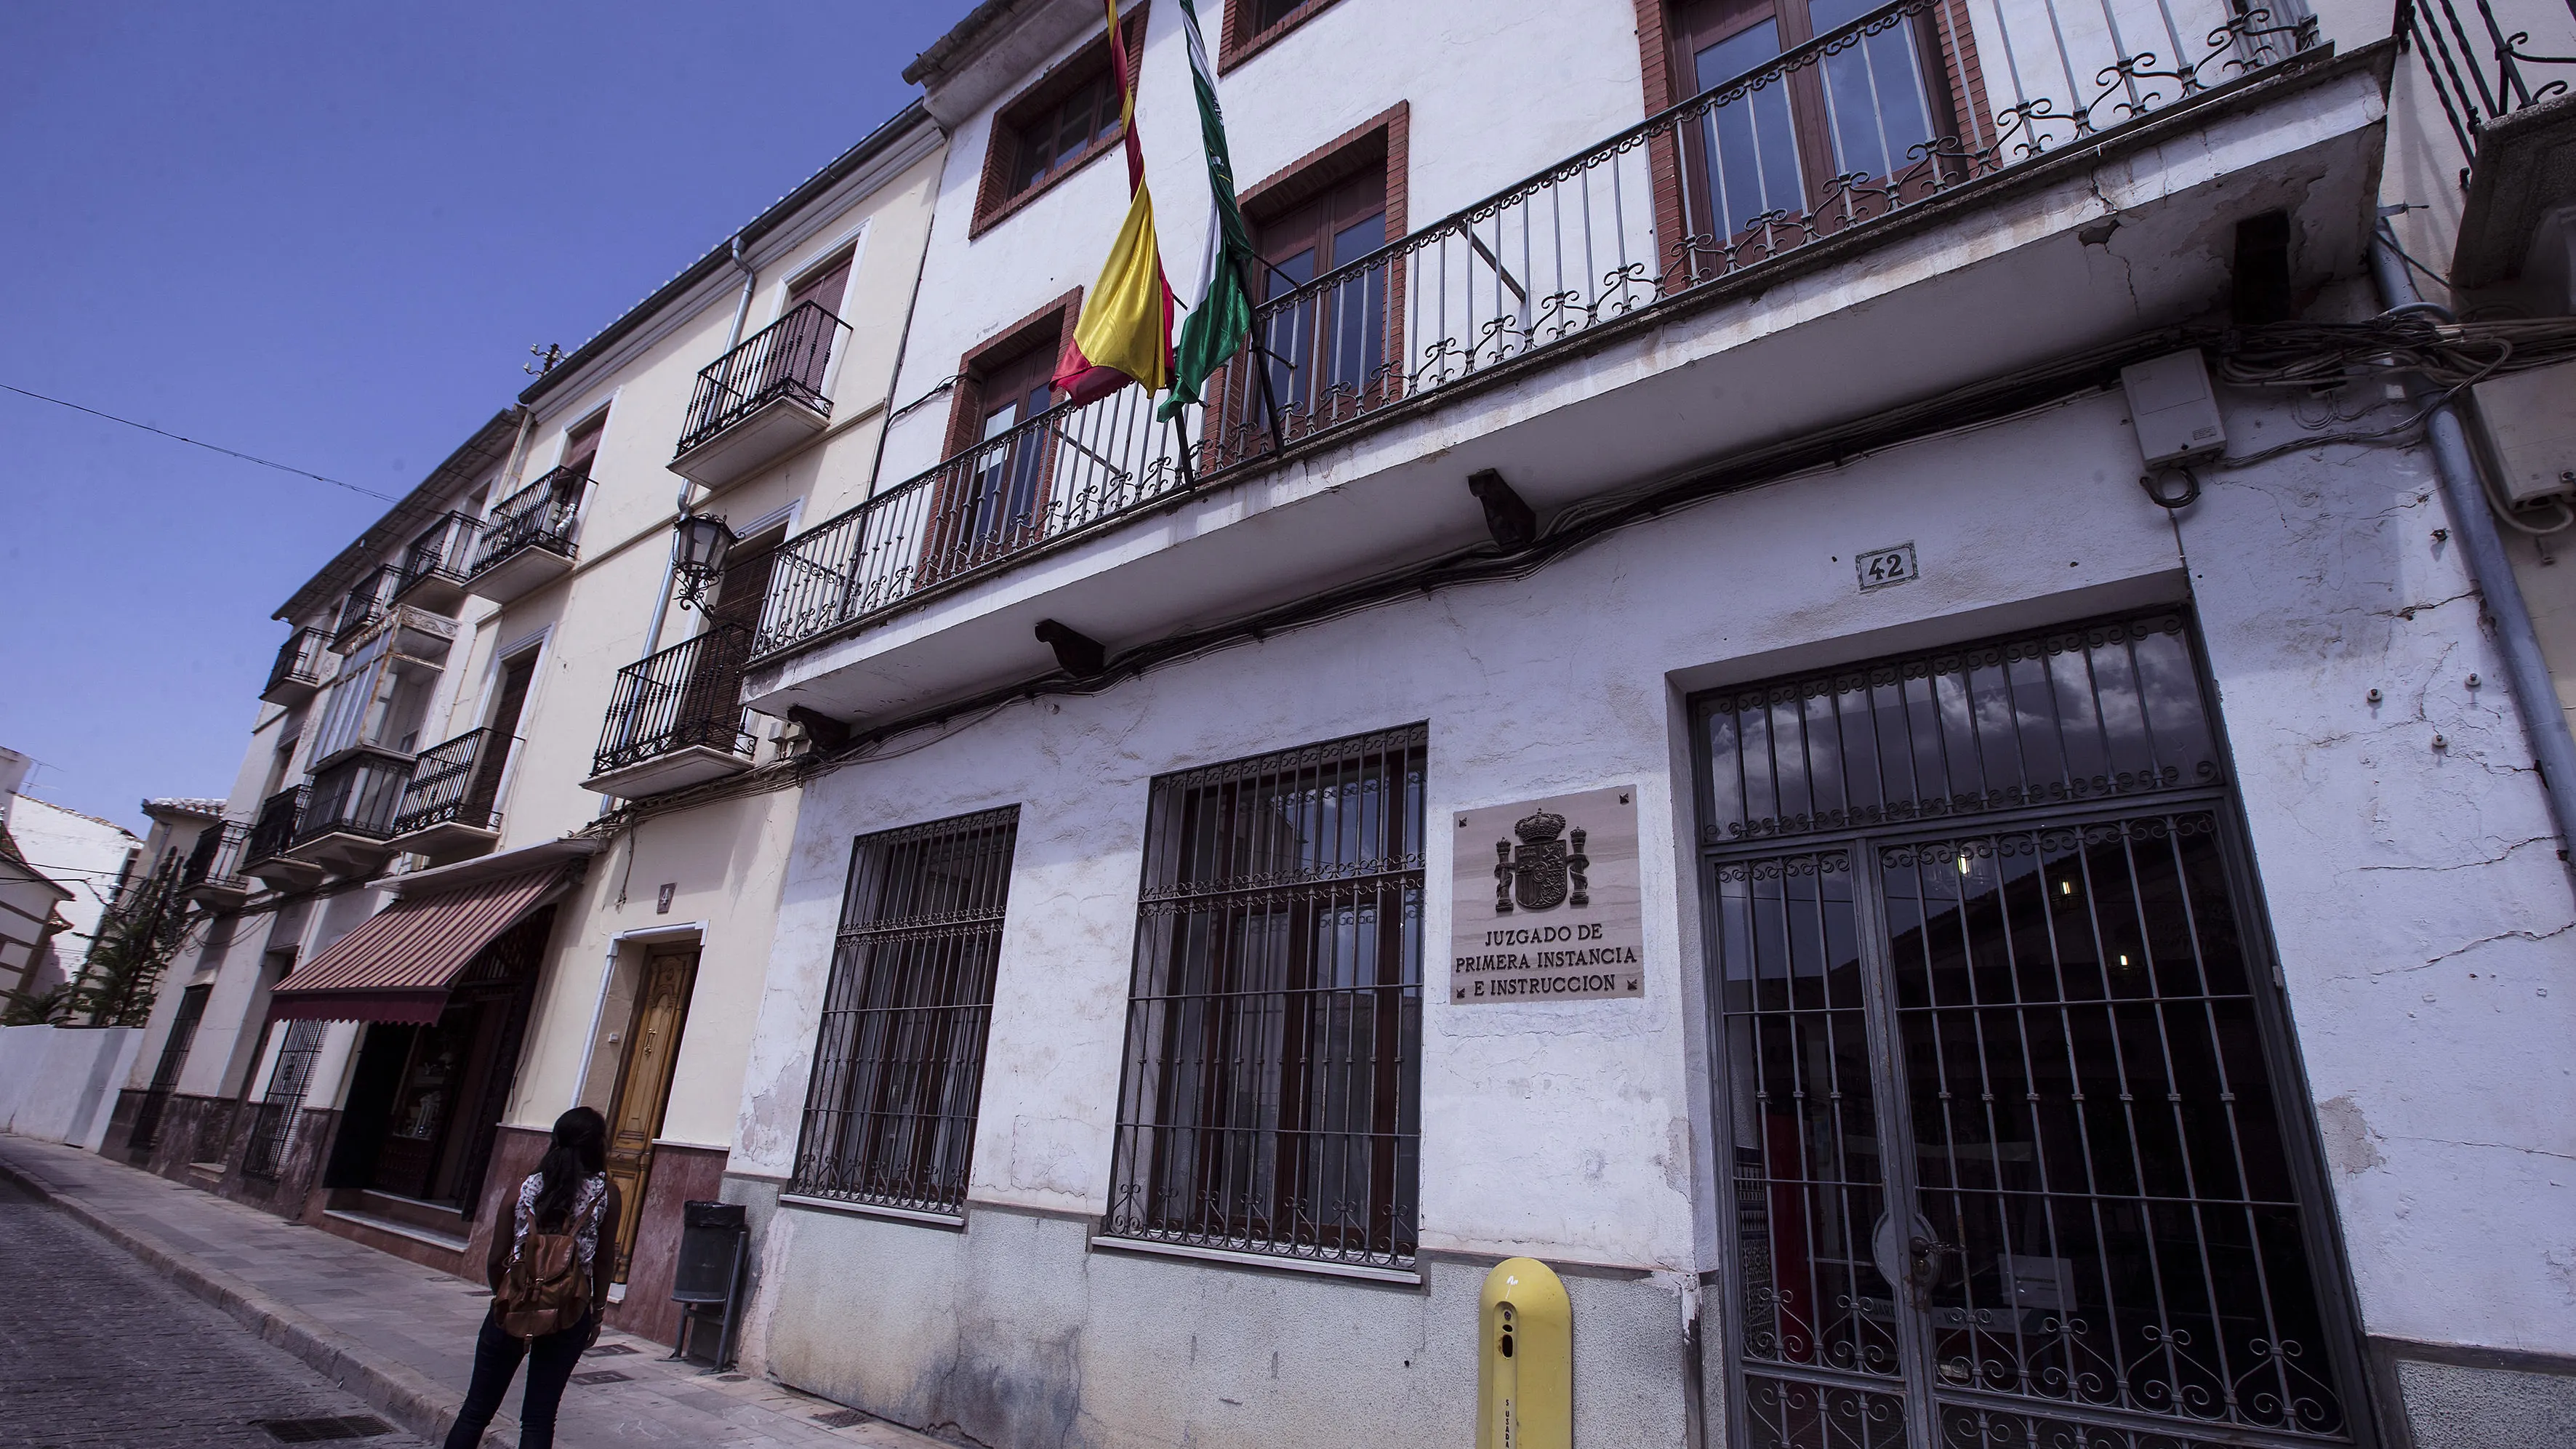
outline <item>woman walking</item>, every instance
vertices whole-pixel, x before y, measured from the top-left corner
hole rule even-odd
[[[581,1353],[596,1342],[613,1267],[614,1249],[602,1251],[601,1228],[619,1221],[619,1192],[604,1174],[605,1122],[599,1112],[578,1106],[558,1117],[539,1170],[522,1181],[509,1224],[495,1223],[486,1274],[496,1296],[478,1337],[471,1387],[445,1442],[446,1449],[477,1449],[523,1358],[528,1361],[528,1379],[521,1413],[520,1449],[551,1449],[560,1400]]]

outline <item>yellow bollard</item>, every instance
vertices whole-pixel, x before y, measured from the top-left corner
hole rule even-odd
[[[1571,1307],[1561,1280],[1545,1264],[1530,1258],[1512,1258],[1496,1266],[1486,1278],[1481,1295],[1477,1449],[1572,1449]]]

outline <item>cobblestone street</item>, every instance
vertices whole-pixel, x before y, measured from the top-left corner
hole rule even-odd
[[[125,1252],[0,1176],[0,1242],[6,1242],[7,1290],[0,1293],[0,1353],[9,1367],[0,1377],[0,1444],[16,1449],[96,1445],[132,1449],[271,1449],[281,1441],[254,1421],[376,1415],[366,1405],[143,1266]],[[390,1426],[381,1435],[350,1441],[379,1449],[419,1446],[423,1441]]]

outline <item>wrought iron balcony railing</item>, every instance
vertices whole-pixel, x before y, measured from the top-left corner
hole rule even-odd
[[[2528,30],[2506,30],[2488,0],[2469,0],[2477,15],[2474,24],[2467,24],[2451,0],[2400,0],[2396,29],[2403,43],[2416,52],[2464,155],[2475,160],[2480,135],[2492,121],[2570,92],[2569,70],[2576,70],[2576,55],[2536,54],[2524,48],[2534,43]]]
[[[776,400],[791,399],[828,416],[832,404],[822,391],[830,357],[840,334],[850,326],[815,302],[802,303],[699,372],[675,456],[684,454],[759,408]]]
[[[392,825],[395,835],[405,835],[437,825],[456,824],[479,830],[497,829],[498,815],[494,809],[503,773],[516,740],[486,726],[426,750],[415,761]]]
[[[740,701],[741,677],[750,652],[751,631],[740,624],[720,623],[699,635],[620,670],[594,763],[594,775],[604,775],[681,749],[703,747],[748,758],[757,746]]]
[[[223,890],[244,890],[249,886],[241,871],[252,826],[241,821],[222,821],[203,830],[182,867],[179,882],[182,890],[202,887]]]
[[[1213,378],[1186,455],[1132,389],[1085,407],[1059,406],[815,527],[779,549],[753,656],[769,660],[938,587],[1298,446],[1664,307],[1799,248],[1855,231],[2279,63],[2316,45],[2316,24],[2231,0],[1897,0],[1865,9],[1819,2],[1814,12],[1851,17],[1814,39],[1733,74],[1700,75],[1701,93],[1436,223],[1309,281],[1274,273],[1259,277],[1251,348]]]
[[[309,794],[294,832],[293,843],[299,846],[328,835],[345,834],[380,840],[394,835],[394,821],[411,777],[412,759],[362,752],[341,760],[313,777]]]
[[[2315,43],[2314,21],[2276,22],[2271,11],[2214,0],[2017,0],[1972,11],[1966,0],[1893,0],[1738,74],[1700,75],[1701,93],[1564,162],[1371,254],[1292,288],[1274,287],[1256,308],[1252,336],[1262,364],[1239,358],[1212,397],[1200,471],[1215,474],[1580,337],[1820,240],[1858,229],[2276,62]]]
[[[369,574],[345,597],[335,620],[330,645],[335,649],[344,649],[369,626],[382,619],[390,609],[392,597],[402,582],[401,569],[388,565]]]
[[[309,787],[298,786],[274,794],[264,801],[247,837],[242,857],[245,867],[279,857],[295,843],[298,825],[309,794]]]
[[[579,507],[589,477],[584,469],[556,468],[495,506],[483,525],[471,572],[479,575],[525,547],[543,548],[569,559],[575,555],[574,533]]]
[[[433,526],[415,539],[402,558],[396,593],[404,593],[425,582],[437,580],[461,587],[469,574],[478,537],[476,522],[462,514],[452,512],[443,515]]]
[[[262,693],[263,699],[289,689],[305,692],[319,688],[324,681],[324,656],[328,639],[323,630],[312,628],[299,628],[281,645]]]
[[[759,628],[755,657],[776,654],[858,618],[890,608],[936,585],[969,576],[1021,553],[1187,489],[1191,472],[1175,428],[1156,423],[1152,402],[1139,389],[1127,388],[1091,404],[1055,407],[812,529],[779,549]]]

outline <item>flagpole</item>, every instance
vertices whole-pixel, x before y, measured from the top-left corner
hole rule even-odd
[[[1268,360],[1272,355],[1267,347],[1255,342],[1249,350],[1253,355],[1265,409],[1268,428],[1274,447],[1274,453],[1284,452],[1284,436],[1280,419],[1280,412],[1270,379]],[[1234,271],[1236,282],[1248,300],[1253,295],[1243,271],[1240,257],[1233,255],[1229,249],[1226,263]]]

